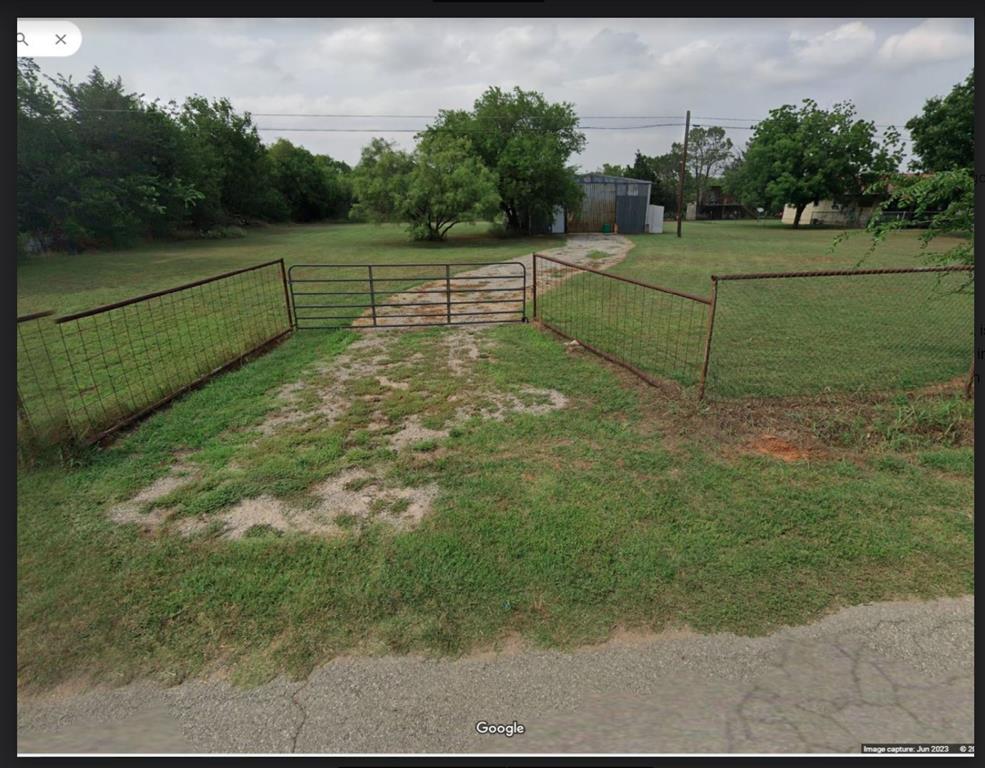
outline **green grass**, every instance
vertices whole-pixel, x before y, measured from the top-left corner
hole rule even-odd
[[[574,354],[530,325],[489,328],[490,350],[480,352],[468,387],[448,372],[443,329],[412,331],[395,339],[387,376],[410,386],[387,390],[370,374],[347,383],[353,395],[337,421],[315,417],[263,435],[258,428],[278,405],[274,393],[289,382],[307,383],[298,400],[309,409],[337,385],[333,362],[357,336],[351,332],[298,332],[268,354],[190,393],[105,449],[81,451],[68,466],[42,466],[17,472],[18,683],[34,691],[77,677],[116,683],[144,676],[171,683],[217,668],[231,669],[235,681],[253,684],[283,671],[296,676],[344,651],[462,654],[517,633],[538,646],[565,647],[602,640],[617,626],[655,629],[687,625],[698,631],[756,634],[808,621],[838,607],[877,600],[963,594],[973,591],[973,404],[946,393],[889,399],[870,408],[788,415],[784,426],[818,449],[811,459],[789,463],[745,449],[746,442],[773,427],[743,410],[741,424],[722,429],[729,413],[667,400],[590,355]],[[341,518],[342,535],[326,538],[256,527],[234,542],[209,529],[187,538],[167,530],[153,535],[111,521],[106,511],[166,474],[178,454],[198,469],[199,479],[159,500],[177,519],[211,520],[241,500],[268,493],[303,508],[314,485],[349,468],[378,468],[385,483],[401,487],[438,486],[433,509],[416,530],[398,531],[375,519]],[[561,411],[455,423],[447,437],[424,440],[395,452],[370,425],[369,397],[393,420],[417,419],[428,429],[448,428],[460,395],[481,406],[499,393],[523,394],[525,387],[556,389],[569,399]],[[674,240],[643,238],[619,271],[657,277],[661,260],[683,269],[670,253]],[[348,257],[369,260],[372,236],[346,226],[283,232],[284,241],[320,230],[320,250],[341,258],[345,238],[366,239]],[[496,260],[527,243],[471,240],[447,247],[474,260]],[[93,268],[79,302],[112,287],[112,277]],[[234,244],[254,249],[251,236]]]
[[[708,386],[709,397],[769,396],[906,389],[949,380],[969,371],[973,337],[973,294],[956,290],[966,283],[966,274],[954,274],[941,278],[933,274],[720,282]],[[710,298],[712,274],[848,269],[863,268],[925,266],[916,232],[895,233],[871,255],[865,234],[858,232],[834,249],[835,230],[796,230],[773,223],[739,222],[691,222],[680,240],[671,234],[632,236],[635,246],[626,260],[611,269],[614,274]],[[572,335],[618,356],[646,372],[691,385],[697,381],[703,356],[708,311],[706,305],[582,274],[540,300],[541,316]]]
[[[395,454],[366,438],[367,413],[357,401],[339,423],[300,425],[253,445],[254,427],[272,405],[270,390],[341,351],[350,337],[336,333],[298,335],[265,357],[196,391],[106,451],[88,454],[78,468],[23,471],[18,477],[19,679],[24,686],[45,686],[79,674],[116,682],[147,674],[170,683],[223,664],[242,682],[257,682],[281,670],[303,675],[312,666],[348,649],[461,653],[516,632],[538,645],[565,647],[604,639],[617,624],[657,629],[670,626],[754,634],[812,619],[834,607],[880,599],[960,594],[973,589],[973,488],[964,457],[925,431],[926,422],[886,415],[896,441],[911,430],[919,452],[895,451],[885,443],[868,462],[843,457],[791,464],[752,454],[735,455],[698,439],[669,448],[645,390],[629,387],[593,357],[570,357],[557,342],[526,325],[491,330],[499,349],[477,368],[482,387],[555,387],[570,399],[570,407],[550,414],[465,423],[425,452],[414,446]],[[182,515],[206,517],[260,492],[301,500],[308,485],[347,467],[381,463],[400,484],[439,484],[435,510],[418,530],[402,533],[371,523],[334,539],[258,531],[237,542],[215,537],[148,536],[108,521],[105,510],[161,475],[175,451],[192,451],[203,480],[165,500]],[[393,412],[425,417],[438,415],[454,383],[440,373],[440,331],[412,332],[398,354],[421,351],[429,377],[408,369],[414,396],[392,396]]]

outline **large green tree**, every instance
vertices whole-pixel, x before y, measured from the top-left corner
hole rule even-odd
[[[501,209],[508,231],[529,231],[533,223],[550,217],[557,206],[575,207],[581,195],[574,168],[568,164],[570,157],[585,148],[585,136],[577,130],[578,120],[572,103],[551,103],[540,93],[514,88],[510,92],[491,86],[475,102],[472,110],[443,110],[434,124],[426,130],[426,134],[449,133],[453,136],[468,139],[471,150],[497,178]]]
[[[34,238],[74,250],[97,244],[123,245],[143,237],[167,235],[181,223],[188,209],[201,195],[184,173],[180,159],[187,147],[181,132],[165,108],[144,102],[140,94],[127,92],[119,78],[109,80],[97,67],[80,83],[64,77],[51,79],[51,90],[41,82],[36,67],[26,62],[18,67],[18,119],[24,131],[18,142],[18,178],[23,181],[19,195],[19,224],[23,230],[46,233]]]
[[[272,164],[249,113],[237,113],[227,98],[209,100],[202,96],[192,96],[185,101],[178,120],[195,148],[195,162],[198,168],[197,179],[200,188],[207,193],[208,211],[200,211],[203,225],[211,223],[208,219],[213,216],[240,221],[252,219],[286,219],[289,215],[289,207],[273,183]]]
[[[867,225],[873,249],[893,231],[917,225],[922,229],[920,238],[929,261],[940,264],[957,263],[974,264],[974,210],[975,206],[974,139],[974,72],[961,84],[956,85],[945,98],[929,98],[920,114],[907,122],[917,159],[913,164],[922,174],[897,174],[878,180],[868,191],[880,194],[881,199]],[[948,243],[943,249],[935,248],[935,241]],[[938,240],[942,235],[953,235],[956,239]]]
[[[974,70],[963,82],[954,86],[949,94],[942,98],[936,96],[927,100],[920,114],[910,119],[906,124],[912,140],[913,151],[917,158],[913,165],[915,170],[930,172],[946,171],[958,168],[972,168],[974,164]]]
[[[395,143],[377,137],[372,139],[362,150],[360,160],[353,170],[352,178],[355,201],[349,216],[357,221],[363,219],[392,222],[402,220],[402,202],[406,195],[410,175],[414,162],[410,153],[397,149]]]
[[[446,133],[430,133],[423,136],[412,153],[397,149],[393,143],[377,138],[363,149],[361,161],[354,171],[353,179],[358,202],[354,209],[354,214],[377,220],[406,221],[414,239],[442,241],[455,224],[493,217],[499,205],[496,176],[476,157],[468,139]]]
[[[848,102],[837,104],[830,110],[821,109],[813,100],[805,99],[800,107],[785,105],[770,111],[769,116],[759,123],[747,147],[738,177],[733,179],[743,201],[751,205],[761,204],[772,210],[781,209],[787,203],[796,208],[794,227],[798,226],[807,204],[830,198],[843,202],[858,198],[874,180],[896,171],[900,160],[899,136],[888,130],[882,142],[878,140],[874,123],[856,118],[855,108]]]
[[[317,156],[285,139],[279,139],[268,150],[273,184],[287,202],[292,220],[304,222],[347,216],[351,198],[351,193],[344,165],[327,156]]]

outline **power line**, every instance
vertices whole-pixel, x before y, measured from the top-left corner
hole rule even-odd
[[[418,119],[433,119],[441,116],[437,114],[381,114],[359,113],[297,113],[255,112],[249,114],[258,117],[324,118],[345,118]],[[624,119],[683,119],[682,115],[580,115],[579,119],[619,120]],[[505,119],[516,119],[517,115],[503,114],[483,114],[480,118]]]
[[[257,126],[258,131],[280,132],[349,133],[418,133],[430,130],[444,130],[455,131],[458,129],[442,126],[427,126],[420,128],[348,128],[326,127],[291,127]],[[682,127],[684,123],[661,123],[633,126],[578,126],[579,130],[621,131],[642,130],[663,127]],[[475,129],[471,130],[463,130],[462,133],[485,132],[494,132],[493,129]]]
[[[441,115],[431,114],[359,113],[303,113],[247,112],[252,116],[259,117],[357,119],[375,118],[384,119],[437,119]],[[424,126],[420,128],[382,128],[300,127],[257,126],[258,131],[287,133],[416,133],[426,130],[444,129],[444,126]],[[718,127],[727,130],[755,130],[760,120],[754,118],[695,116],[695,121],[710,120],[752,123],[745,125],[698,122],[691,123],[696,128]],[[667,127],[684,127],[684,122],[669,122],[626,126],[578,125],[578,129],[596,131],[636,131]],[[679,115],[579,115],[577,120],[639,120],[643,119],[680,120]],[[104,113],[124,113],[141,114],[140,110],[121,108],[93,108],[85,108],[85,112]],[[874,128],[883,130],[892,128],[902,133],[910,133],[905,126],[897,124],[874,124]],[[516,120],[516,115],[483,115],[481,119]],[[484,132],[484,128],[475,130],[469,132]]]

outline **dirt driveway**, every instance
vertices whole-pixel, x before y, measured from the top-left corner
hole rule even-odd
[[[411,454],[416,447],[448,437],[452,430],[472,418],[500,420],[517,413],[542,414],[565,407],[567,399],[557,390],[531,387],[494,388],[475,370],[481,359],[490,359],[497,353],[486,331],[494,325],[470,325],[455,321],[456,328],[371,330],[327,363],[318,363],[297,381],[289,382],[272,394],[277,407],[257,426],[259,433],[252,445],[254,454],[280,450],[277,440],[293,430],[327,430],[344,423],[350,433],[364,428],[369,445]],[[165,533],[192,536],[218,526],[226,538],[241,538],[259,527],[331,537],[378,520],[404,530],[417,526],[429,513],[440,489],[435,485],[408,486],[398,482],[385,462],[346,469],[311,485],[312,503],[302,507],[270,494],[241,499],[233,505],[208,516],[184,516],[168,502],[174,495],[231,482],[244,470],[234,463],[207,473],[195,462],[193,453],[177,456],[167,475],[106,510],[111,520],[124,525],[138,525],[148,534]],[[596,268],[607,268],[622,260],[633,245],[627,238],[613,235],[580,235],[571,237],[564,247],[543,252],[547,255]],[[420,301],[420,294],[407,292],[389,297],[387,303],[412,303]],[[424,336],[414,352],[409,351],[406,332]],[[489,268],[479,268],[458,274],[480,279],[490,273]],[[446,308],[443,297],[436,310],[442,321]],[[522,301],[522,283],[516,282],[515,300]],[[515,260],[531,269],[532,255]],[[434,321],[430,315],[419,316],[421,326]],[[462,294],[479,301],[490,294]],[[369,316],[362,317],[360,325],[373,322]]]
[[[494,321],[506,320],[518,314],[519,304],[530,295],[533,263],[532,255],[526,255],[510,261],[526,268],[527,297],[523,293],[523,280],[521,271],[508,272],[496,264],[456,273],[453,297],[454,306],[446,305],[445,281],[437,281],[425,284],[413,290],[386,296],[385,303],[390,306],[376,310],[376,321],[381,325],[423,325],[445,322],[446,314],[450,309],[453,324],[464,324],[479,316],[471,313],[488,313],[480,317]],[[539,252],[565,261],[598,269],[606,269],[622,261],[634,244],[626,238],[618,235],[580,234],[568,236],[566,246]],[[367,311],[352,324],[358,327],[374,326],[373,314]],[[562,268],[549,262],[542,262],[540,266],[546,272],[556,272]],[[509,279],[503,279],[507,275],[516,275]],[[413,306],[413,312],[404,311]],[[410,313],[417,317],[404,317]],[[422,306],[423,302],[434,306]]]

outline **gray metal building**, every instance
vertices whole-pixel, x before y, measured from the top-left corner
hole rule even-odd
[[[567,233],[611,231],[623,234],[638,234],[646,231],[647,208],[649,203],[651,182],[637,179],[594,173],[579,175],[578,180],[584,193],[582,204],[578,210],[567,212]]]

